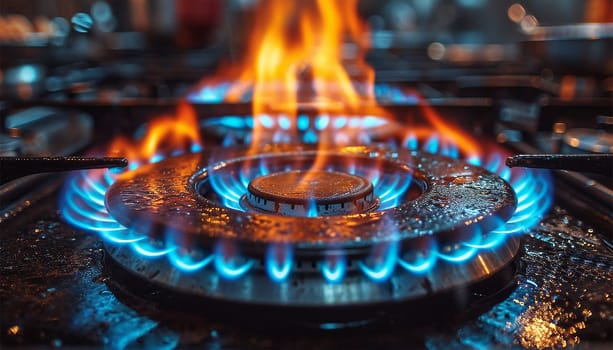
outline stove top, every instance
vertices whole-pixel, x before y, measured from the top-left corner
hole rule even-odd
[[[224,315],[235,320],[231,323],[223,321],[224,309],[209,318],[207,310],[195,312],[191,304],[184,306],[182,298],[164,292],[159,286],[138,282],[139,294],[132,288],[126,288],[125,279],[113,271],[113,264],[108,263],[102,243],[97,237],[75,229],[59,220],[54,197],[32,208],[27,218],[17,218],[3,229],[1,290],[2,300],[2,340],[5,345],[96,346],[110,345],[122,347],[137,346],[149,347],[202,346],[255,348],[285,347],[300,348],[336,348],[340,345],[359,348],[385,347],[398,348],[412,347],[441,349],[474,347],[485,348],[531,348],[562,347],[578,344],[586,348],[606,348],[612,340],[611,320],[613,301],[610,296],[610,282],[613,277],[610,261],[613,253],[600,237],[598,232],[557,207],[534,229],[523,237],[516,272],[506,288],[482,289],[454,295],[455,299],[470,300],[480,296],[472,293],[489,293],[489,298],[471,305],[470,311],[444,316],[435,323],[418,321],[422,314],[426,319],[441,313],[442,309],[420,310],[418,320],[411,323],[383,320],[364,327],[352,327],[336,331],[325,331],[301,328],[288,329],[281,324],[266,325],[257,320],[262,315],[254,315],[252,319],[243,319],[238,309]]]
[[[7,345],[174,346],[198,345],[261,348],[273,347],[398,347],[461,348],[466,346],[492,348],[539,348],[577,344],[597,348],[610,343],[613,302],[609,297],[612,249],[605,230],[583,222],[556,205],[542,220],[542,212],[549,207],[551,182],[543,172],[508,170],[494,152],[486,159],[453,160],[461,151],[409,136],[400,150],[389,144],[331,149],[323,169],[342,176],[337,181],[352,183],[349,197],[339,197],[328,187],[321,188],[314,201],[274,195],[280,181],[293,181],[293,189],[301,186],[292,176],[306,176],[322,152],[308,145],[277,145],[251,154],[245,146],[210,148],[191,147],[192,153],[153,157],[150,164],[125,172],[93,170],[72,175],[57,196],[46,195],[26,213],[6,221],[2,259],[3,340]],[[342,215],[325,216],[331,205],[353,204],[360,199],[373,204],[354,207]],[[445,215],[418,218],[429,208]],[[267,184],[274,174],[284,174],[284,179]],[[510,234],[529,229],[520,239]],[[402,225],[410,225],[410,235],[404,235]],[[284,223],[301,226],[283,231]],[[391,227],[385,219],[398,214]],[[356,229],[346,224],[364,221]],[[274,211],[287,204],[288,212]],[[469,189],[477,199],[464,196]],[[277,204],[263,204],[263,198]],[[459,201],[465,204],[441,206]],[[344,230],[358,230],[344,236]],[[16,289],[29,291],[15,294]]]
[[[430,349],[608,347],[613,343],[613,274],[611,148],[611,106],[610,23],[543,27],[532,8],[460,2],[453,8],[441,3],[429,9],[392,2],[364,21],[362,1],[263,2],[245,11],[245,23],[233,20],[249,1],[226,6],[222,30],[243,28],[250,38],[193,49],[171,49],[167,29],[176,24],[178,45],[189,45],[204,30],[202,13],[185,16],[184,9],[197,7],[190,1],[179,1],[177,24],[161,15],[160,24],[147,21],[146,12],[158,13],[160,4],[131,4],[129,13],[98,0],[89,13],[70,14],[74,32],[63,18],[37,18],[31,25],[26,16],[3,16],[9,35],[0,33],[0,46],[13,48],[14,55],[0,58],[0,165],[14,170],[0,175],[0,343],[8,347],[274,348],[426,348]],[[483,42],[489,35],[455,30],[440,36],[417,22],[452,28],[439,16],[459,19],[464,11],[473,15],[489,8],[493,13],[468,22],[500,29],[480,19],[500,16],[524,37],[522,42]],[[146,33],[110,32],[127,28],[126,12]],[[63,177],[44,172],[80,169]],[[421,26],[419,38],[410,34],[414,25]],[[93,169],[114,164],[125,168]],[[209,10],[222,11],[215,0]],[[167,4],[164,15],[178,9]]]
[[[589,178],[576,179],[571,189],[564,175],[556,174],[553,181],[539,172],[511,170],[503,166],[503,156],[492,151],[483,160],[434,133],[419,133],[433,109],[476,134],[489,135],[520,149],[542,145],[543,128],[580,125],[575,115],[562,120],[554,115],[566,106],[579,115],[604,110],[604,99],[538,102],[541,107],[514,98],[497,106],[499,99],[422,99],[419,92],[382,85],[381,96],[391,96],[388,109],[395,113],[416,113],[414,134],[401,126],[403,121],[374,114],[366,117],[317,115],[308,107],[296,117],[294,134],[287,132],[285,118],[258,118],[264,128],[260,135],[279,143],[254,153],[246,146],[254,135],[254,117],[247,115],[248,103],[191,102],[206,144],[188,142],[187,153],[149,154],[145,160],[132,162],[128,177],[116,172],[87,171],[72,175],[67,179],[45,177],[11,186],[20,190],[1,193],[11,204],[3,210],[1,255],[2,343],[8,345],[176,347],[196,345],[257,348],[282,347],[319,348],[426,347],[430,348],[497,347],[560,347],[578,344],[589,347],[605,347],[613,340],[611,286],[613,274],[606,187],[589,186],[589,192],[576,189]],[[161,103],[120,101],[117,107],[104,103],[68,105],[90,113],[71,113],[64,123],[75,123],[84,130],[105,128],[109,111],[119,107],[123,128],[146,119]],[[63,139],[63,134],[52,134],[48,117],[63,115],[64,105],[51,104],[54,108],[24,112],[8,120],[24,135],[43,135]],[[317,163],[314,142],[342,135],[362,145],[329,149],[326,167],[308,171]],[[315,197],[299,189],[304,178],[323,176],[338,185],[318,187]],[[141,116],[127,125],[124,113]],[[550,190],[559,187],[552,210]],[[109,141],[106,134],[93,144]],[[175,101],[162,108],[175,109]],[[500,118],[483,118],[500,112]],[[468,187],[477,195],[465,195]]]
[[[201,116],[200,106],[218,106],[197,122],[208,144],[197,143],[191,132],[180,131],[190,142],[178,141],[188,152],[150,153],[132,163],[127,176],[115,171],[88,171],[61,178],[38,178],[46,183],[32,194],[27,181],[17,186],[25,197],[12,198],[3,220],[1,255],[2,343],[14,346],[188,346],[336,348],[340,345],[358,348],[386,347],[463,348],[547,348],[579,344],[588,348],[606,347],[612,340],[611,261],[613,252],[607,227],[607,189],[575,195],[565,180],[552,180],[542,172],[512,170],[503,166],[503,154],[493,150],[483,159],[423,126],[419,121],[411,133],[397,120],[375,115],[365,117],[316,115],[307,109],[296,117],[294,134],[287,132],[285,118],[258,118],[264,129],[254,131],[255,119],[247,114],[227,115],[237,104],[194,103],[193,111]],[[485,134],[495,132],[512,146],[539,145],[538,130],[551,123],[546,107],[534,113],[517,107],[534,106],[517,100],[502,104],[499,120],[484,121],[481,114],[465,117],[476,110],[497,110],[491,100],[484,105],[465,100],[458,104],[423,99],[405,88],[381,90],[403,100],[390,100],[392,112],[420,112],[416,120],[440,121],[431,111],[452,112],[454,121]],[[328,137],[333,141],[362,143],[320,152],[313,144]],[[247,147],[255,132],[278,143],[255,152]],[[334,186],[305,187],[316,195],[299,190],[305,180],[317,183],[320,176],[334,176]],[[62,114],[61,108],[18,114],[37,121]],[[48,132],[36,122],[14,124],[28,136]],[[567,102],[576,111],[602,110],[599,99],[587,103]],[[97,126],[111,107],[102,102],[103,109],[90,109]],[[318,154],[328,153],[325,166],[313,171]],[[554,207],[543,217],[551,202],[552,185],[559,187]],[[84,128],[91,127],[91,117],[73,117]],[[597,211],[576,207],[591,200]],[[142,129],[136,130],[135,142],[142,143]],[[113,146],[130,152],[121,139]],[[522,133],[522,143],[513,138]],[[475,192],[465,197],[465,188]]]

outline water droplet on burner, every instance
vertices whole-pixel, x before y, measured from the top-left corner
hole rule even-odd
[[[112,295],[112,292],[108,290],[103,290],[99,292],[100,295],[105,296]]]

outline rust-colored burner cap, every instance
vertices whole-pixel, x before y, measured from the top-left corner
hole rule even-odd
[[[268,212],[292,216],[323,216],[348,214],[369,211],[376,203],[372,184],[365,178],[347,173],[333,171],[313,170],[295,170],[291,171],[274,173],[256,178],[249,183],[246,198],[247,203],[254,208]]]

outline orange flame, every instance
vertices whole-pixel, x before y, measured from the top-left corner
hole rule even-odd
[[[217,76],[232,80],[232,85],[224,99],[230,102],[237,102],[249,88],[253,88],[252,106],[254,118],[254,129],[252,143],[255,147],[271,142],[269,133],[265,133],[259,117],[263,115],[288,117],[293,128],[289,131],[296,133],[296,117],[301,106],[307,106],[320,114],[343,115],[361,115],[361,107],[365,105],[376,106],[374,90],[374,70],[364,61],[364,54],[369,47],[367,27],[357,14],[357,0],[340,1],[314,0],[295,2],[281,0],[261,1],[255,12],[255,21],[250,33],[247,51],[238,65],[223,68]],[[338,145],[339,139],[324,133],[320,138],[320,148]],[[343,47],[355,48],[355,57],[349,61],[343,58]],[[359,131],[346,129],[342,132],[354,135]],[[385,115],[383,109],[377,114]],[[204,84],[212,84],[207,79]]]
[[[260,1],[255,13],[255,22],[249,33],[247,50],[239,64],[224,66],[214,78],[203,81],[204,85],[216,84],[222,80],[232,82],[224,100],[231,102],[239,101],[246,92],[253,88],[252,107],[254,119],[251,154],[259,152],[262,145],[273,142],[274,134],[265,130],[263,116],[290,120],[288,134],[298,134],[296,118],[303,106],[326,118],[332,125],[337,117],[345,117],[344,126],[325,127],[318,136],[319,150],[362,143],[363,128],[360,123],[348,122],[364,117],[364,110],[388,120],[393,135],[400,139],[409,137],[425,139],[436,133],[442,142],[456,145],[465,156],[480,156],[480,144],[457,127],[453,127],[436,113],[423,99],[419,99],[423,114],[431,127],[401,125],[393,121],[385,110],[378,106],[374,92],[374,71],[365,61],[364,56],[370,45],[367,27],[357,13],[357,0],[336,1],[322,0],[308,0],[297,2],[281,0]],[[110,146],[109,154],[126,156],[131,162],[146,163],[155,157],[194,145],[200,145],[196,114],[186,102],[181,102],[176,116],[164,116],[153,121],[149,126],[145,138],[135,142],[119,137]],[[326,164],[326,156],[317,156],[313,170],[323,170]],[[354,48],[352,58],[346,59],[343,52],[346,47]],[[416,92],[408,91],[409,95],[418,96]],[[289,140],[300,139],[290,135]]]
[[[374,71],[364,62],[363,53],[368,49],[369,45],[366,27],[357,14],[356,0],[338,1],[312,0],[297,2],[276,0],[261,2],[255,13],[255,22],[250,32],[248,49],[240,65],[223,68],[220,74],[235,81],[226,96],[226,101],[235,102],[255,83],[254,89],[253,106],[254,115],[273,112],[295,113],[298,102],[318,102],[322,109],[333,109],[340,104],[355,109],[365,102],[375,103],[373,90],[374,82]],[[355,87],[356,77],[350,77],[342,62],[342,48],[346,40],[352,42],[358,50],[354,64],[356,73],[365,84],[365,91],[358,92]],[[316,100],[325,97],[325,102]]]
[[[458,127],[453,126],[442,119],[440,115],[429,105],[422,100],[422,109],[424,116],[434,129],[427,131],[428,135],[418,135],[418,137],[427,137],[435,133],[439,133],[443,142],[451,142],[457,146],[467,158],[479,157],[481,154],[481,148],[476,140],[472,137],[464,132]]]
[[[148,125],[145,135],[141,140],[134,141],[123,137],[116,137],[110,146],[107,153],[110,155],[117,155],[126,157],[131,162],[135,162],[140,164],[149,162],[157,156],[163,157],[177,151],[188,151],[196,147],[200,147],[200,137],[196,114],[192,107],[188,104],[183,102],[178,105],[176,114],[172,115],[167,115],[156,118]]]

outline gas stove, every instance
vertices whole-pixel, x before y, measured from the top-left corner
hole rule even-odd
[[[28,81],[4,81],[0,110],[5,134],[0,141],[1,156],[64,156],[84,153],[88,158],[36,158],[32,164],[59,164],[57,168],[84,168],[61,176],[40,173],[1,184],[0,251],[1,341],[4,346],[167,348],[198,346],[238,348],[559,348],[563,347],[608,348],[613,340],[613,299],[612,186],[605,158],[600,174],[559,170],[507,167],[504,159],[515,153],[610,154],[610,71],[555,70],[509,58],[506,45],[465,46],[430,43],[423,57],[406,48],[369,48],[361,34],[365,29],[352,4],[305,2],[295,14],[298,27],[285,32],[281,16],[255,16],[253,34],[239,63],[228,64],[217,46],[204,50],[189,50],[162,57],[114,52],[100,63],[39,61],[12,66],[4,76]],[[256,13],[287,13],[290,3],[271,1],[255,9]],[[568,158],[536,158],[529,164],[570,169]],[[514,22],[519,10],[515,3],[507,15]],[[333,13],[348,14],[339,21]],[[48,165],[36,172],[55,170]]]

